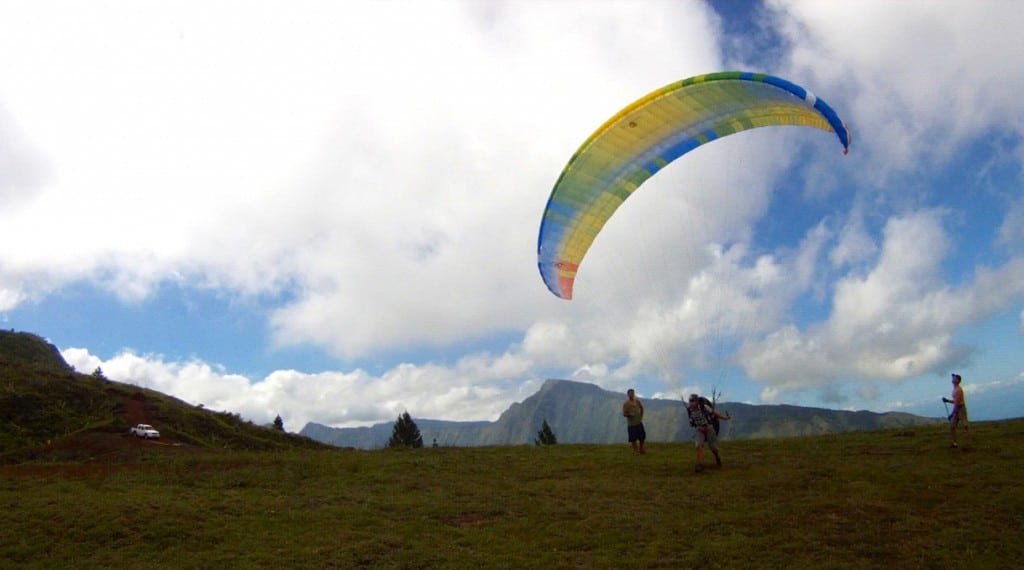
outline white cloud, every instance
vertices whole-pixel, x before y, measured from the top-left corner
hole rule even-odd
[[[268,424],[279,414],[290,431],[298,431],[309,421],[346,428],[386,421],[407,410],[416,417],[452,420],[494,420],[515,401],[521,401],[539,389],[543,379],[530,379],[520,358],[513,354],[467,356],[451,366],[401,364],[376,377],[362,370],[312,374],[291,370],[278,370],[259,380],[248,378],[198,360],[187,362],[168,362],[160,355],[139,355],[126,351],[104,361],[83,348],[69,348],[62,351],[64,359],[77,370],[88,374],[100,367],[108,379],[156,390],[211,410],[236,412],[248,420],[261,424]]]
[[[25,138],[24,134],[0,103],[0,208],[13,209],[30,200],[46,180],[47,174],[47,166],[40,154]]]
[[[156,286],[169,282],[233,297],[264,296],[282,300],[269,309],[268,326],[276,346],[318,346],[348,361],[424,347],[456,347],[496,336],[523,335],[520,344],[474,353],[450,364],[386,364],[387,373],[277,371],[255,382],[201,362],[176,363],[125,352],[104,363],[104,369],[264,420],[280,412],[290,427],[303,418],[325,418],[325,423],[370,421],[402,411],[453,418],[487,418],[550,372],[572,374],[616,390],[650,374],[669,394],[702,384],[700,369],[741,365],[763,385],[762,399],[773,402],[809,386],[835,402],[848,396],[832,383],[859,376],[899,381],[961,359],[971,350],[955,341],[957,328],[1015,306],[1024,295],[1018,188],[997,188],[1007,199],[1006,216],[996,224],[1002,264],[963,268],[960,280],[942,273],[953,242],[940,220],[965,215],[946,205],[932,176],[970,145],[994,137],[1001,142],[992,170],[1019,162],[1024,124],[1024,53],[1016,48],[1024,6],[1013,2],[768,2],[785,44],[775,73],[811,87],[840,111],[855,133],[851,155],[839,158],[833,141],[784,129],[749,132],[702,147],[659,173],[608,224],[586,258],[572,303],[555,300],[539,282],[534,253],[541,210],[555,178],[576,147],[615,110],[669,81],[721,68],[718,20],[704,3],[631,3],[413,2],[262,4],[255,10],[230,2],[76,4],[40,1],[5,10],[0,32],[0,311],[8,311],[85,280],[142,305]],[[794,231],[800,242],[782,250],[759,240],[758,225],[779,190],[825,204],[840,189],[856,193],[851,213],[832,212]],[[831,310],[827,317],[802,315],[808,299]]]
[[[840,103],[854,128],[854,155],[860,154],[874,166],[862,174],[879,181],[894,173],[929,169],[949,159],[965,142],[995,133],[1019,133],[1024,125],[1024,102],[1016,95],[1024,86],[1024,54],[1017,48],[1020,22],[1024,21],[1024,5],[1006,0],[974,4],[948,1],[892,3],[878,0],[843,4],[774,0],[768,4],[781,12],[776,14],[792,44],[791,65],[796,75],[813,77],[813,84],[831,87],[829,103]]]
[[[889,220],[880,254],[874,267],[863,277],[849,276],[835,283],[832,313],[826,321],[801,330],[793,325],[783,327],[767,336],[761,343],[751,342],[743,347],[742,358],[751,377],[773,386],[772,393],[812,386],[823,386],[844,378],[900,381],[946,368],[952,363],[962,361],[971,348],[954,343],[953,333],[958,327],[976,322],[1012,306],[1024,292],[1024,260],[1019,259],[997,268],[978,268],[973,280],[954,289],[944,281],[939,270],[948,250],[949,237],[944,232],[942,211],[928,210]]]
[[[835,267],[846,267],[859,268],[860,264],[874,258],[877,253],[877,247],[864,225],[863,213],[862,208],[857,207],[850,215],[840,232],[839,241],[829,254],[829,259]]]
[[[12,286],[0,286],[0,311],[7,311],[16,307],[25,300],[25,295],[21,292],[16,284]]]
[[[997,238],[1000,245],[1005,247],[1012,252],[1020,252],[1024,243],[1024,195],[1010,203],[1008,210],[1002,224],[1000,225]]]
[[[279,345],[320,344],[341,357],[357,357],[394,347],[452,344],[472,335],[527,326],[543,293],[532,273],[536,229],[546,194],[563,162],[601,118],[645,90],[715,66],[716,49],[707,6],[654,3],[642,10],[609,1],[581,12],[579,5],[501,3],[485,7],[462,2],[361,4],[262,5],[260,10],[234,10],[231,3],[183,3],[172,6],[140,5],[56,9],[44,28],[30,24],[41,14],[25,8],[12,15],[0,46],[0,61],[18,84],[3,94],[33,140],[54,162],[55,179],[24,214],[0,223],[0,254],[5,271],[33,290],[46,280],[95,280],[127,301],[139,301],[166,280],[248,294],[286,292],[292,301],[273,312],[271,323]],[[42,238],[13,248],[13,237],[31,232]],[[72,83],[75,98],[55,98]]]

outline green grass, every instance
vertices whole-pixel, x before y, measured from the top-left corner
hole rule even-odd
[[[101,377],[77,373],[45,363],[24,362],[0,356],[0,465],[55,455],[48,445],[79,434],[105,433],[123,434],[138,421],[155,425],[165,439],[198,447],[255,450],[291,449],[296,447],[323,448],[328,446],[311,439],[253,424],[232,413],[207,410],[147,388],[111,381]],[[134,408],[142,416],[132,421],[128,408]]]
[[[695,474],[692,445],[652,443],[646,456],[631,456],[627,445],[573,445],[362,451],[336,450],[166,452],[162,447],[127,463],[33,463],[0,467],[0,559],[18,567],[131,568],[874,568],[1008,567],[1024,558],[1024,420],[976,424],[971,451],[950,450],[947,431],[941,426],[807,438],[723,442],[724,469]]]

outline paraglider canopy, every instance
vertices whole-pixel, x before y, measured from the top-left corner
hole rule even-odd
[[[835,133],[846,153],[851,141],[850,131],[831,107],[806,89],[778,77],[748,72],[721,72],[693,77],[666,86],[647,95],[621,110],[589,137],[571,158],[555,184],[542,217],[538,241],[538,265],[542,279],[552,293],[563,299],[571,299],[575,277],[584,256],[597,235],[619,206],[645,181],[674,160],[701,145],[731,134],[759,127],[790,125],[815,128]]]

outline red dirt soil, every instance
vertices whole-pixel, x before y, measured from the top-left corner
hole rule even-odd
[[[152,469],[153,465],[142,463],[143,457],[156,453],[188,454],[211,451],[178,443],[165,437],[158,440],[149,440],[140,438],[127,433],[90,432],[73,434],[47,444],[34,459],[38,461],[51,461],[61,463],[45,465],[36,463],[0,466],[0,476],[38,476],[61,475],[79,477],[101,476],[124,471]],[[141,392],[122,399],[124,417],[131,426],[140,423],[151,423],[146,412],[147,398]]]
[[[140,423],[149,423],[145,408],[146,397],[142,394],[138,393],[130,397],[125,397],[122,401],[125,411],[125,415],[130,425],[136,425]]]

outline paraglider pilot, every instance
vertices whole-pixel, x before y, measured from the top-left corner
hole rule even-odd
[[[717,467],[721,468],[722,464],[717,444],[717,432],[713,425],[719,420],[730,420],[731,418],[728,414],[722,415],[717,412],[706,398],[702,398],[695,394],[690,394],[687,410],[691,427],[696,428],[695,441],[697,461],[695,471],[699,473],[704,470],[703,459],[703,449],[705,445],[710,448],[715,457]]]

